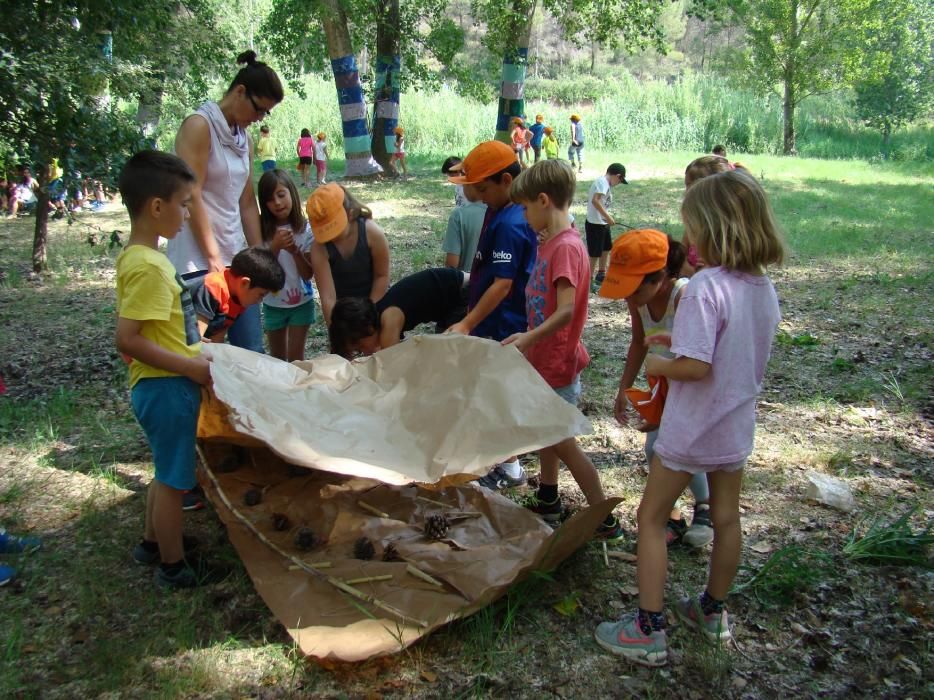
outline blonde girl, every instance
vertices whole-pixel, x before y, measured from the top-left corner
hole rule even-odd
[[[312,267],[321,301],[322,310],[326,324],[331,326],[331,313],[337,300],[346,297],[367,297],[375,303],[383,297],[389,285],[389,247],[384,231],[372,220],[372,211],[358,201],[340,185],[332,183],[317,188],[306,201],[306,211],[314,237],[310,253]]]
[[[756,397],[760,391],[780,315],[776,293],[766,274],[767,266],[783,262],[784,250],[768,200],[759,183],[745,171],[739,169],[702,178],[687,190],[681,209],[685,229],[708,266],[694,277],[682,295],[673,330],[671,350],[674,359],[651,355],[646,362],[646,374],[668,377],[669,391],[646,487],[638,511],[638,610],[615,622],[602,622],[594,632],[599,645],[642,665],[657,666],[667,663],[664,599],[667,559],[665,528],[670,510],[694,473],[707,473],[711,492],[711,515],[715,534],[706,589],[698,596],[681,599],[674,609],[685,625],[701,632],[708,640],[723,642],[732,637],[724,602],[735,576],[741,553],[739,502],[744,467],[753,447]]]
[[[276,256],[285,273],[285,284],[279,292],[268,294],[263,301],[263,321],[271,355],[290,362],[304,359],[304,349],[309,327],[315,320],[314,289],[311,283],[313,273],[309,253],[313,239],[310,228],[304,216],[298,191],[289,174],[280,169],[274,169],[263,174],[258,184],[262,238],[265,244]]]
[[[405,146],[405,132],[403,128],[399,126],[394,128],[395,140],[395,151],[390,158],[390,165],[392,165],[397,159],[401,165],[404,177],[407,176],[407,170]]]

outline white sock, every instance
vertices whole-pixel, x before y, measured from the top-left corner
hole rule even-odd
[[[503,462],[498,465],[510,478],[517,478],[521,476],[522,472],[522,468],[517,457],[516,459],[510,462]]]

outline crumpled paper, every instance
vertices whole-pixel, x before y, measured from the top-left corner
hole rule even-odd
[[[453,335],[416,336],[370,357],[350,362],[333,354],[292,364],[228,345],[211,345],[213,392],[229,411],[227,419],[235,431],[263,442],[289,463],[399,485],[413,482],[434,483],[455,475],[480,475],[510,455],[528,452],[593,429],[581,412],[560,398],[519,352],[491,340]],[[199,437],[232,440],[219,426],[224,421],[202,421]],[[209,400],[203,412],[222,410]]]

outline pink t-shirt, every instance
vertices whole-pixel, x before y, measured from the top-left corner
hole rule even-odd
[[[314,140],[310,137],[301,137],[297,143],[297,151],[299,157],[312,157],[314,149]]]
[[[677,356],[688,357],[712,364],[709,373],[700,381],[686,382],[669,380],[669,389],[655,450],[660,457],[679,464],[706,465],[735,463],[746,459],[752,452],[755,427],[755,401],[760,391],[774,336],[780,315],[776,292],[768,277],[751,275],[718,267],[704,269],[695,275],[685,288],[675,316],[671,350]]]
[[[574,311],[571,322],[552,335],[533,345],[526,357],[551,387],[558,388],[570,385],[578,374],[589,364],[590,357],[581,340],[588,313],[590,268],[588,254],[576,229],[570,228],[539,245],[536,259],[526,287],[526,304],[529,331],[536,328],[554,313],[557,307],[557,280],[566,278],[575,289]]]

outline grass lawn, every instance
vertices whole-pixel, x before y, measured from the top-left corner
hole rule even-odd
[[[741,161],[764,182],[792,252],[785,266],[771,274],[780,295],[783,317],[759,408],[757,438],[742,497],[744,550],[738,589],[730,601],[737,647],[714,649],[673,627],[671,665],[658,671],[629,665],[601,650],[591,638],[595,624],[634,607],[635,566],[616,559],[607,568],[598,545],[585,546],[549,576],[533,577],[495,605],[435,633],[399,655],[355,665],[303,660],[257,595],[211,509],[186,515],[186,524],[229,574],[222,582],[170,596],[154,591],[150,570],[133,565],[129,552],[141,534],[145,489],[152,475],[148,449],[130,411],[123,366],[113,347],[115,250],[108,247],[111,231],[129,232],[122,208],[79,214],[75,223],[50,222],[50,273],[37,277],[28,272],[34,218],[0,222],[0,367],[8,388],[0,403],[0,526],[43,536],[46,546],[34,556],[5,558],[21,575],[0,592],[0,697],[595,697],[920,697],[934,693],[932,636],[934,588],[930,557],[913,566],[853,558],[854,553],[881,553],[867,540],[846,544],[878,516],[887,524],[914,507],[910,528],[930,527],[934,513],[934,374],[932,368],[934,313],[934,167],[750,156]],[[611,410],[630,335],[624,304],[593,297],[585,341],[594,359],[584,375],[583,409],[596,429],[581,442],[598,466],[608,493],[625,499],[618,511],[631,532],[644,480],[641,434],[616,425]],[[444,260],[439,247],[453,199],[436,163],[414,159],[410,180],[348,185],[372,210],[390,239],[393,279]],[[614,216],[630,227],[659,227],[677,237],[686,153],[590,154],[573,212],[582,220],[588,186],[612,160],[626,163],[631,184],[614,189]],[[811,469],[846,479],[859,507],[849,515],[805,500],[806,474]],[[670,557],[668,600],[703,586],[707,552],[675,548]],[[318,325],[309,336],[307,356],[326,352],[326,332]],[[584,501],[573,482],[563,473],[561,487],[570,503]]]

